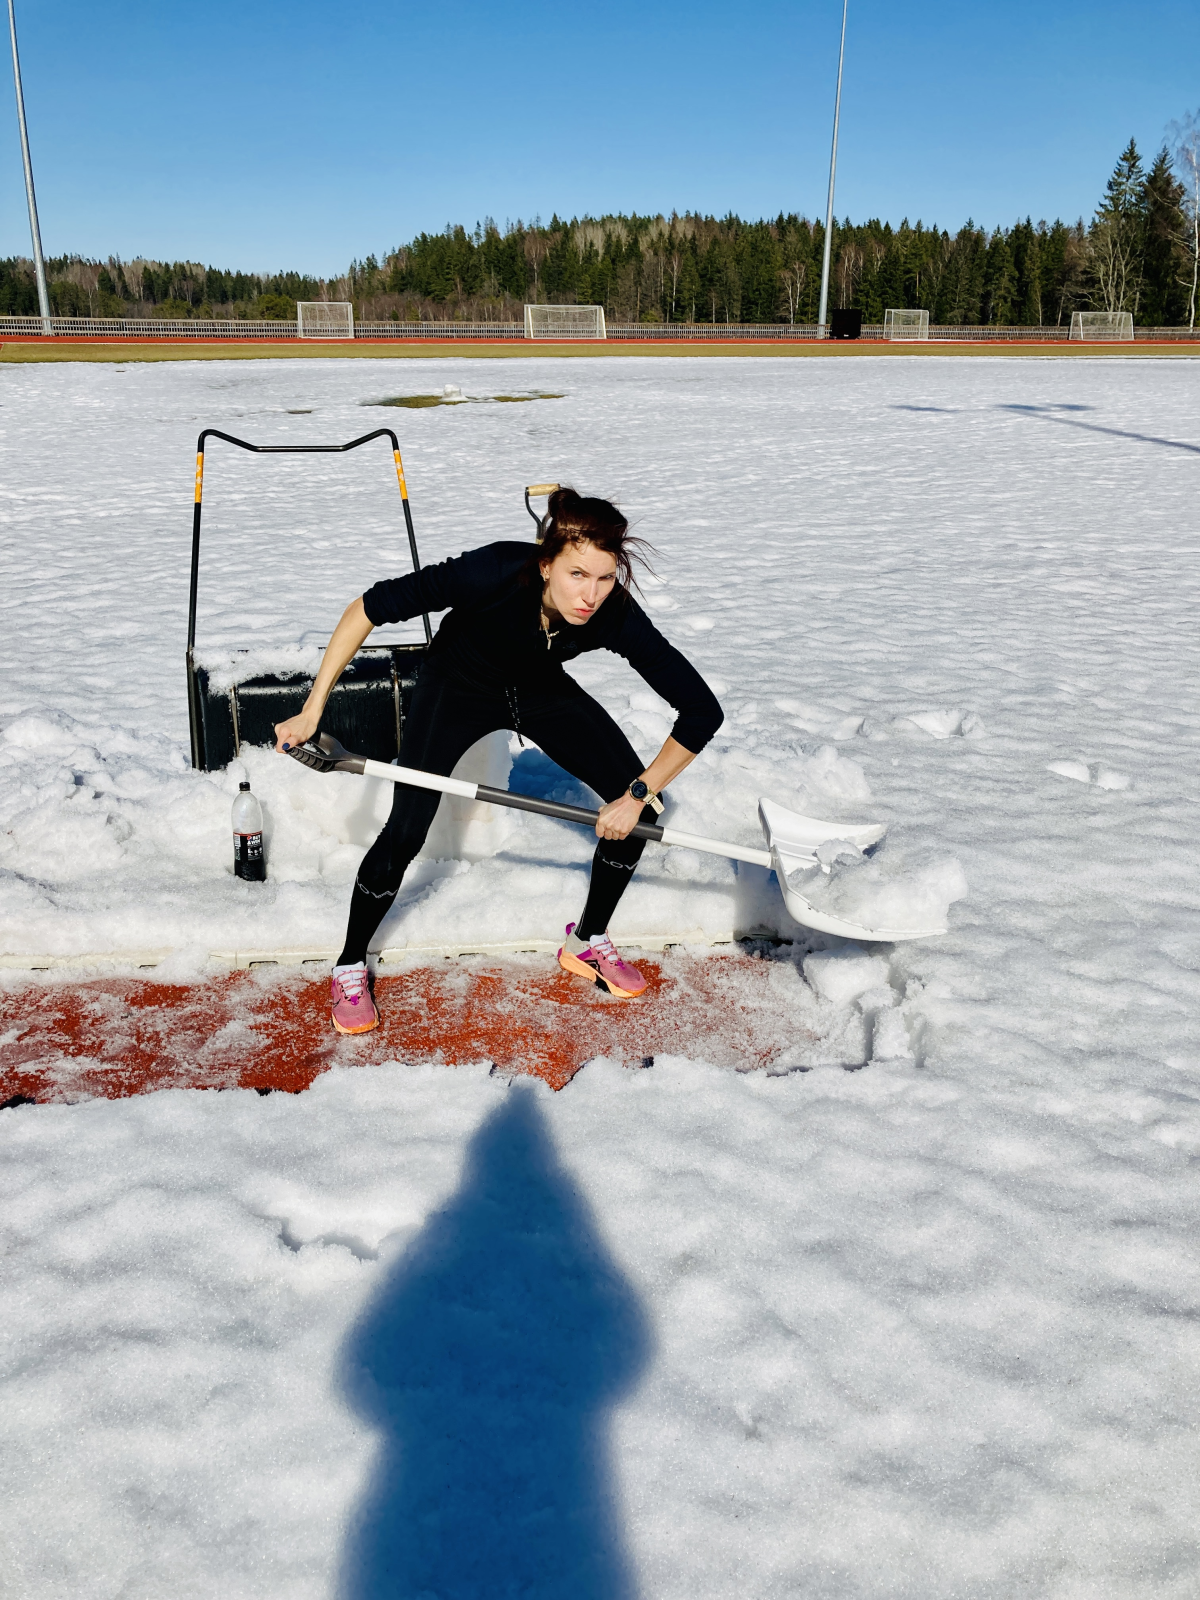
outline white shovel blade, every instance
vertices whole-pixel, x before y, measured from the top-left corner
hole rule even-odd
[[[878,842],[886,832],[886,825],[871,824],[857,825],[830,823],[794,813],[766,799],[759,799],[760,818],[771,853],[773,866],[788,912],[798,924],[814,930],[863,942],[893,942],[939,936],[947,931],[945,926],[923,929],[869,928],[823,911],[812,905],[800,890],[789,884],[789,874],[811,870],[816,861],[816,848],[830,840],[846,840],[863,850]]]
[[[834,840],[845,840],[864,850],[881,840],[886,832],[886,825],[878,824],[859,825],[827,822],[798,814],[764,798],[759,799],[760,820],[768,846],[773,850],[777,848],[789,857],[806,858],[810,864],[815,858],[816,849],[822,844]]]

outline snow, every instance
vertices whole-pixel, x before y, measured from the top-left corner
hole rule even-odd
[[[554,479],[618,497],[659,552],[650,608],[721,695],[727,724],[672,791],[672,826],[755,844],[757,797],[841,822],[891,825],[875,858],[816,871],[832,907],[876,902],[913,920],[941,896],[951,931],[940,940],[867,948],[815,937],[779,966],[804,996],[821,1050],[738,1073],[704,1043],[642,1071],[593,1060],[559,1096],[470,1067],[338,1067],[301,1096],[187,1092],[0,1112],[4,1264],[2,1462],[7,1581],[22,1597],[639,1596],[1191,1597],[1197,1588],[1198,1373],[1197,733],[1196,363],[922,358],[879,361],[647,360],[454,364],[467,400],[535,384],[566,396],[549,404],[364,410],[372,397],[443,388],[442,361],[0,366],[6,536],[0,554],[0,950],[17,954],[169,949],[174,972],[200,972],[213,948],[337,946],[349,882],[388,797],[362,779],[318,776],[260,750],[218,775],[189,771],[183,669],[194,436],[206,424],[263,442],[348,439],[378,423],[398,427],[423,559],[526,531],[521,486]],[[305,461],[248,456],[215,443],[206,470],[200,637],[204,652],[299,660],[370,581],[407,565],[388,450]],[[589,841],[566,824],[447,808],[383,936],[391,944],[553,937],[581,903]],[[795,936],[769,874],[686,852],[649,852],[613,932],[724,934],[757,925]],[[583,675],[649,756],[671,715],[618,660],[590,657]],[[233,879],[228,808],[246,775],[265,806],[270,882]],[[565,799],[581,792],[534,751],[499,740],[472,755],[481,775]]]

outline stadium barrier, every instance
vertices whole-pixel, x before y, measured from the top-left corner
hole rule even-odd
[[[296,321],[255,321],[228,319],[103,319],[51,318],[54,337],[85,340],[250,341],[296,341],[300,337]],[[647,323],[624,325],[607,324],[607,341],[663,342],[775,342],[818,341],[828,336],[818,325],[782,324],[687,324]],[[353,341],[526,341],[523,323],[387,322],[355,324]],[[1067,325],[1045,327],[930,325],[927,342],[1068,342],[1071,329]],[[44,338],[40,316],[0,316],[0,338]],[[1134,328],[1135,342],[1198,341],[1200,334],[1188,328]],[[862,341],[884,341],[883,325],[863,325]]]

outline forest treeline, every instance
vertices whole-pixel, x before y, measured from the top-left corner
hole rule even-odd
[[[353,300],[358,321],[520,321],[525,302],[600,304],[615,323],[813,323],[817,320],[824,225],[793,214],[755,222],[685,213],[509,223],[502,231],[490,218],[470,231],[460,225],[419,237],[386,255],[353,262],[343,277],[327,280],[290,272],[267,276],[181,263],[60,258],[47,263],[53,311],[59,316],[292,319],[296,300]],[[1194,325],[1200,253],[1195,129],[1190,144],[1160,152],[1147,169],[1132,139],[1113,170],[1092,222],[1022,222],[989,230],[969,221],[954,234],[918,223],[838,222],[834,229],[830,306],[859,309],[867,323],[881,323],[885,308],[928,308],[931,322],[944,325],[1062,325],[1076,309],[1128,310],[1144,326]],[[35,314],[38,307],[30,262],[0,261],[0,314]]]

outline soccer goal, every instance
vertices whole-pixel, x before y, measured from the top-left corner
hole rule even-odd
[[[1134,338],[1132,314],[1126,311],[1075,311],[1072,316],[1069,338],[1073,340],[1111,342],[1132,342]]]
[[[351,303],[339,302],[297,302],[298,337],[302,338],[319,339],[354,339],[353,307]]]
[[[927,341],[929,337],[929,314],[928,310],[912,309],[888,309],[884,311],[883,338],[889,341]]]
[[[597,305],[538,305],[524,306],[525,338],[535,340],[606,340],[604,309]]]

